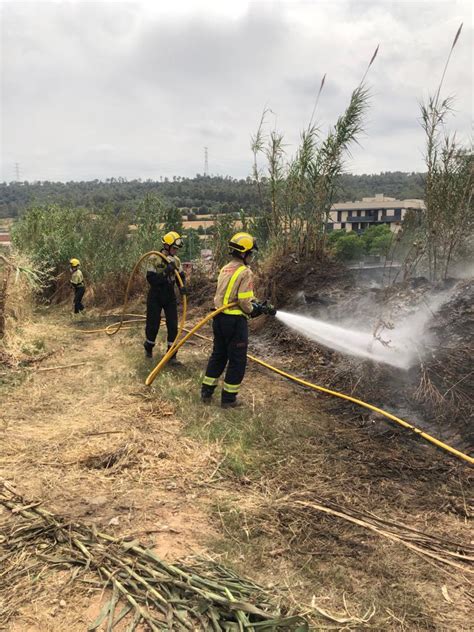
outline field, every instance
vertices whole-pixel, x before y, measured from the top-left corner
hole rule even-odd
[[[472,568],[462,555],[469,554],[469,467],[377,418],[365,419],[346,408],[333,409],[328,399],[250,365],[242,391],[243,409],[225,412],[216,405],[203,408],[198,398],[199,384],[209,347],[198,339],[183,347],[181,368],[167,368],[150,388],[143,384],[150,367],[142,353],[142,326],[113,336],[80,333],[83,329],[99,327],[109,320],[92,311],[83,322],[72,321],[67,308],[41,308],[23,324],[22,336],[30,340],[29,355],[37,353],[37,361],[24,366],[5,367],[1,374],[1,428],[0,479],[7,484],[1,495],[14,488],[28,506],[36,503],[68,523],[87,525],[120,539],[139,541],[167,562],[206,557],[263,586],[285,611],[303,614],[315,629],[434,630],[468,630]],[[19,571],[26,559],[38,563],[38,551],[30,550],[17,558],[9,557],[8,538],[28,525],[22,514],[0,506],[3,554],[9,563],[0,577],[0,609],[8,632],[80,631],[91,625],[110,595],[93,573],[75,576],[74,568],[45,562],[27,579]],[[302,368],[302,357],[268,341],[257,330],[253,333],[253,352],[297,375]],[[205,312],[194,311],[190,322],[196,322]]]

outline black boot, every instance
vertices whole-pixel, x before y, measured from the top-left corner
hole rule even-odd
[[[212,386],[204,385],[204,383],[201,387],[201,401],[202,403],[207,405],[211,404],[213,395],[216,386]]]
[[[236,400],[232,400],[234,401],[223,401],[221,402],[221,406],[223,409],[236,408],[243,406],[243,402]]]
[[[145,351],[145,353],[146,357],[151,359],[153,356],[153,350],[154,344],[151,343],[147,341],[146,340],[143,344]]]
[[[183,366],[183,365],[177,358],[177,357],[176,353],[172,355],[168,362],[170,365],[175,366]],[[169,351],[171,348],[172,346],[173,345],[168,343],[168,347],[167,351]]]

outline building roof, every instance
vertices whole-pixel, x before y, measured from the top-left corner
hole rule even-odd
[[[331,208],[332,211],[347,210],[393,209],[398,208],[422,210],[425,208],[424,201],[420,199],[410,199],[400,200],[395,198],[387,197],[382,194],[378,194],[372,198],[363,198],[362,200],[353,202],[345,202],[333,204]]]

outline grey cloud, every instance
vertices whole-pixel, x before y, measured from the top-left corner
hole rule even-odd
[[[235,137],[235,131],[231,128],[227,126],[213,123],[212,122],[208,124],[204,124],[188,125],[187,128],[191,134],[202,137],[204,139],[228,140]]]
[[[354,148],[350,166],[352,170],[420,169],[423,139],[418,126],[418,102],[435,88],[458,23],[464,19],[466,28],[453,56],[445,86],[446,94],[456,93],[459,114],[453,125],[470,126],[472,77],[470,9],[468,3],[385,2],[281,3],[252,3],[246,14],[237,19],[194,13],[178,17],[156,13],[137,3],[32,3],[3,5],[1,65],[2,79],[2,179],[11,179],[13,162],[20,162],[25,176],[32,179],[52,177],[67,179],[79,177],[190,175],[203,170],[203,145],[209,146],[210,170],[242,177],[251,172],[250,136],[255,130],[264,105],[275,111],[268,121],[283,131],[291,154],[301,129],[308,121],[322,74],[328,73],[316,116],[323,133],[346,107],[352,89],[358,84],[377,42],[382,46],[367,80],[373,95],[361,148]]]

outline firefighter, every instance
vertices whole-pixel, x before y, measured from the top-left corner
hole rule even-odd
[[[237,306],[225,310],[213,318],[213,348],[201,386],[201,401],[206,404],[210,403],[219,378],[227,366],[221,397],[221,407],[232,408],[242,405],[236,398],[245,373],[248,342],[248,319],[264,314],[275,315],[276,311],[274,307],[266,302],[260,303],[255,299],[253,291],[253,275],[249,265],[257,248],[254,238],[249,233],[241,232],[234,235],[229,242],[231,261],[221,269],[218,279],[214,303],[216,309],[224,305],[237,302]]]
[[[167,262],[157,255],[149,257],[146,276],[149,287],[147,299],[147,307],[144,349],[147,358],[152,358],[153,350],[160,325],[161,314],[164,310],[167,330],[167,348],[171,347],[177,335],[178,329],[178,314],[175,288],[176,278],[175,271],[179,272],[184,285],[185,277],[181,262],[177,254],[178,250],[183,246],[183,240],[177,232],[172,231],[165,234],[162,238],[162,247],[161,252],[166,256]],[[175,353],[169,361],[175,365],[180,364],[177,360]],[[179,289],[181,295],[187,294],[185,285]]]
[[[80,262],[77,258],[73,258],[69,261],[70,265],[70,273],[71,271],[70,283],[74,290],[74,299],[73,304],[74,310],[74,314],[79,314],[84,310],[84,306],[82,301],[85,291],[84,279],[82,271],[80,269]]]

